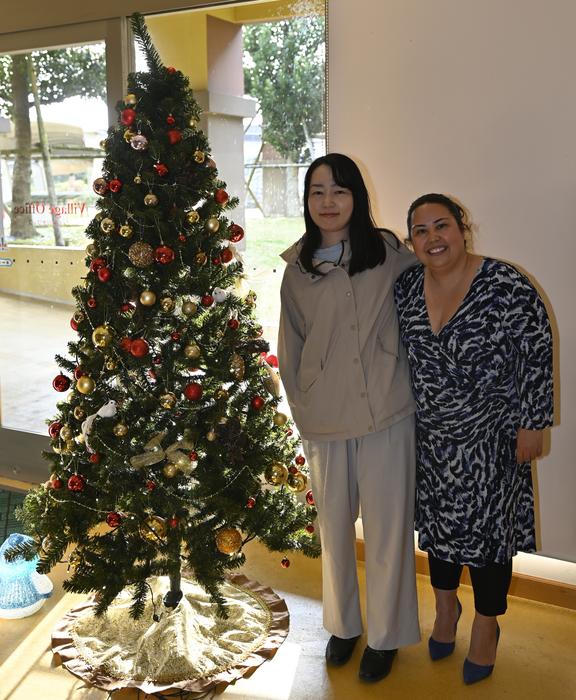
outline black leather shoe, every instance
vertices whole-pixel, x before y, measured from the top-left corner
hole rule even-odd
[[[350,658],[353,652],[359,636],[346,639],[337,637],[333,635],[328,642],[326,649],[326,660],[328,664],[335,666],[340,666],[346,663]]]
[[[367,682],[375,682],[384,678],[389,674],[395,657],[397,653],[397,649],[389,650],[375,650],[367,646],[362,657],[360,666],[359,675],[360,680]]]

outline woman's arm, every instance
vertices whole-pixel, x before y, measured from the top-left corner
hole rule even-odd
[[[300,364],[301,354],[305,339],[305,324],[302,315],[289,292],[285,276],[281,288],[281,306],[278,342],[278,355],[280,374],[290,405],[292,408],[295,400],[297,384],[296,379]]]

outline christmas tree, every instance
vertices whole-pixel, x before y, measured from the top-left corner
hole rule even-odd
[[[71,323],[79,338],[68,345],[68,355],[55,358],[62,371],[52,382],[58,392],[69,392],[49,426],[53,452],[46,453],[51,473],[50,481],[27,494],[20,516],[35,544],[24,545],[12,555],[40,556],[38,571],[45,574],[60,560],[68,560],[67,592],[98,592],[96,614],[102,614],[124,587],[131,586],[133,617],[143,614],[151,576],[168,576],[171,584],[163,604],[173,608],[179,604],[182,571],[199,581],[224,615],[221,585],[229,571],[244,564],[243,544],[257,537],[273,551],[298,550],[315,557],[320,550],[313,533],[313,499],[288,418],[277,410],[280,399],[278,375],[265,359],[268,348],[255,317],[255,294],[237,294],[243,268],[236,246],[245,232],[227,216],[239,200],[229,197],[212,158],[206,136],[196,127],[200,111],[184,74],[163,65],[140,15],[132,16],[132,30],[146,56],[149,71],[129,75],[127,96],[118,105],[119,124],[108,131],[102,176],[95,181],[99,212],[88,226],[87,273],[82,285],[72,289],[76,307]]]

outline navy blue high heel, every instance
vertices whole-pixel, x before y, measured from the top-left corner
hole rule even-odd
[[[495,664],[489,665],[481,665],[471,662],[466,658],[463,665],[463,678],[465,684],[469,685],[483,680],[491,675]],[[496,637],[497,637],[496,646],[497,648],[500,635],[500,628],[498,624],[497,625]]]
[[[433,662],[448,657],[454,652],[455,646],[455,641],[451,642],[441,642],[434,640],[431,635],[428,642],[429,655]],[[454,629],[454,633],[456,636],[457,627],[462,611],[462,607],[460,601],[456,598],[458,614]]]

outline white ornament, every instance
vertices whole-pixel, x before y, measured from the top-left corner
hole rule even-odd
[[[117,405],[116,401],[111,400],[101,407],[96,413],[89,416],[85,419],[81,425],[82,433],[87,450],[91,453],[96,452],[89,445],[88,437],[90,434],[92,429],[92,425],[97,417],[112,417],[116,415],[117,411]]]
[[[220,288],[214,288],[212,295],[216,303],[221,303],[225,301],[228,295],[228,293],[224,290]]]

